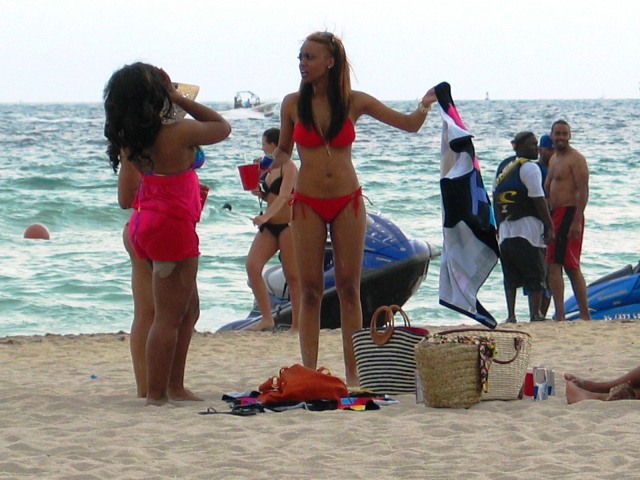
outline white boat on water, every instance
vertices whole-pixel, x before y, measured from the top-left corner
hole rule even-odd
[[[272,101],[263,103],[258,95],[250,91],[246,90],[247,91],[237,91],[234,97],[234,109],[248,109],[252,111],[260,113],[266,117],[274,116],[278,102]]]

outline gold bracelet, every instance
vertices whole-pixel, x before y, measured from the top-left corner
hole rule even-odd
[[[425,107],[421,99],[418,104],[418,110],[422,113],[426,115],[431,110],[432,106],[432,104],[431,104],[427,107]]]

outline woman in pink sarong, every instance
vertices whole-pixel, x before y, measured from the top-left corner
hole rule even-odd
[[[214,144],[225,139],[231,132],[229,124],[214,110],[184,97],[177,91],[164,71],[148,64],[136,63],[124,67],[113,74],[104,90],[105,126],[110,163],[116,172],[120,163],[130,162],[141,175],[142,179],[132,206],[134,210],[129,222],[129,240],[137,256],[148,261],[151,265],[154,315],[146,344],[147,391],[145,404],[162,405],[171,400],[200,400],[183,385],[186,358],[195,322],[198,318],[199,306],[196,283],[199,251],[199,243],[195,228],[201,212],[200,185],[193,166],[202,162],[202,152],[198,146]],[[173,119],[171,115],[173,103],[185,110],[193,119]]]

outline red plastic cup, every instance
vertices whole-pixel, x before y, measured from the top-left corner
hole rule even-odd
[[[527,369],[525,377],[523,394],[526,396],[533,397],[534,395],[534,386],[533,373],[533,369]]]
[[[260,172],[259,171],[259,163],[252,163],[245,165],[239,165],[238,168],[242,184],[244,190],[249,191],[256,190],[258,186]]]

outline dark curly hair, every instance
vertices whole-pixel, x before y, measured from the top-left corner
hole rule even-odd
[[[329,32],[316,32],[309,35],[305,40],[316,42],[326,46],[334,60],[334,65],[329,71],[328,97],[331,108],[331,120],[329,128],[325,135],[325,141],[329,141],[339,133],[347,117],[351,98],[350,67],[342,41],[336,36]],[[298,103],[298,115],[302,123],[308,128],[315,124],[312,109],[313,85],[306,83],[302,83],[300,89],[300,99]]]
[[[107,153],[113,170],[117,172],[120,161],[120,153],[123,148],[128,150],[128,159],[138,163],[141,169],[152,168],[153,165],[148,153],[149,148],[153,145],[161,128],[163,119],[168,117],[172,107],[172,103],[162,75],[159,69],[151,65],[138,62],[124,67],[114,73],[105,87],[103,95],[106,120],[104,130],[104,134],[108,141]]]

